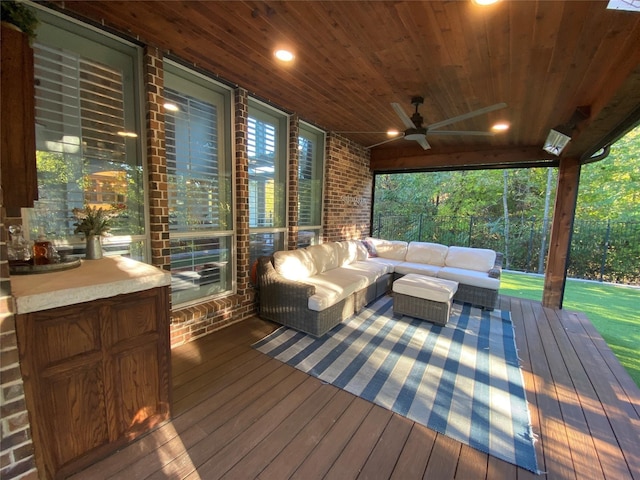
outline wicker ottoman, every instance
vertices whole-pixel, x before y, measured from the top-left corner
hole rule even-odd
[[[429,321],[439,325],[445,325],[449,318],[453,295],[457,292],[458,282],[416,274],[408,274],[393,282],[393,308],[395,313],[401,314]]]

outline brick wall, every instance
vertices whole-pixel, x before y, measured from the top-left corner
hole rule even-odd
[[[21,219],[5,219],[4,208],[0,207],[0,363],[0,479],[37,479],[28,415],[25,402],[22,378],[19,363],[15,322],[12,306],[7,250],[8,233],[6,229],[9,225],[19,223]]]
[[[165,130],[163,102],[164,75],[163,66],[163,58],[157,48],[146,47],[144,53],[144,72],[147,145],[147,167],[149,191],[150,241],[152,255],[151,264],[170,271],[170,257],[168,197],[166,159]]]
[[[338,241],[348,239],[359,239],[370,234],[370,216],[372,200],[372,190],[373,176],[369,166],[370,162],[369,151],[365,148],[345,138],[335,134],[327,134],[325,157],[326,164],[325,173],[324,226],[324,241]]]
[[[288,217],[288,234],[285,242],[289,250],[297,248],[299,224],[298,200],[299,186],[298,178],[299,160],[298,138],[299,134],[299,119],[297,115],[291,115],[289,122],[288,157],[289,166],[288,177],[288,189],[287,193],[288,197],[287,201],[288,209],[287,215]]]

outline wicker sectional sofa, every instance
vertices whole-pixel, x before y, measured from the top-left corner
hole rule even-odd
[[[391,290],[393,280],[408,273],[416,273],[456,281],[460,284],[453,300],[466,302],[492,310],[497,300],[500,281],[502,256],[491,250],[461,247],[448,247],[434,243],[393,241],[367,237],[364,241],[352,240],[325,243],[296,250],[274,252],[273,257],[259,257],[257,268],[257,283],[259,291],[259,316],[316,336],[320,336],[376,299]]]

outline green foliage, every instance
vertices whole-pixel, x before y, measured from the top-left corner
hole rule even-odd
[[[3,22],[7,22],[19,28],[24,33],[25,33],[31,42],[35,39],[36,35],[35,31],[39,22],[33,10],[31,9],[24,3],[11,0],[2,0],[0,3],[0,17]]]
[[[621,221],[640,221],[640,127],[634,129],[612,146],[609,156],[603,160],[582,166],[576,214],[578,218],[603,220],[604,219],[613,219]]]
[[[640,344],[640,317],[637,313],[637,307],[640,303],[640,289],[630,287],[568,279],[566,287],[563,308],[568,310],[584,312],[604,339],[638,386],[640,386],[640,357],[637,352]],[[540,301],[542,296],[544,281],[542,276],[525,275],[507,272],[502,272],[500,294]]]
[[[443,216],[478,216],[499,218],[504,214],[502,202],[503,190],[503,172],[499,170],[478,170],[470,171],[403,174],[385,174],[376,176],[375,215],[404,215],[425,214]],[[582,166],[576,218],[587,220],[640,221],[640,127],[636,127],[612,147],[609,158]],[[544,205],[547,182],[547,168],[509,169],[507,206],[510,216],[543,218],[544,214]],[[553,169],[551,199],[555,197],[557,170]]]

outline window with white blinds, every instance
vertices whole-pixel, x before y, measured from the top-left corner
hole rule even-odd
[[[250,238],[250,262],[254,262],[258,256],[271,254],[284,248],[284,235],[286,231],[286,172],[287,116],[255,101],[250,101],[247,135],[249,164],[248,168],[249,180],[249,216]]]
[[[89,205],[107,210],[116,208],[124,212],[114,219],[106,249],[144,259],[145,225],[144,214],[143,173],[138,133],[139,124],[136,107],[139,98],[135,84],[138,49],[43,12],[39,12],[40,22],[34,47],[35,98],[36,108],[36,151],[39,199],[27,215],[31,238],[42,231],[55,242],[82,245],[82,239],[74,233],[72,209]]]
[[[172,283],[172,299],[174,304],[198,301],[203,298],[230,291],[232,287],[232,244],[233,238],[232,211],[231,166],[229,149],[230,137],[230,116],[226,113],[230,108],[230,96],[228,90],[197,74],[165,60],[164,81],[166,157],[167,165],[170,243]]]
[[[299,231],[298,246],[301,247],[319,243],[319,238],[322,226],[322,206],[324,163],[324,136],[322,132],[310,126],[301,124],[298,142],[298,217]]]

